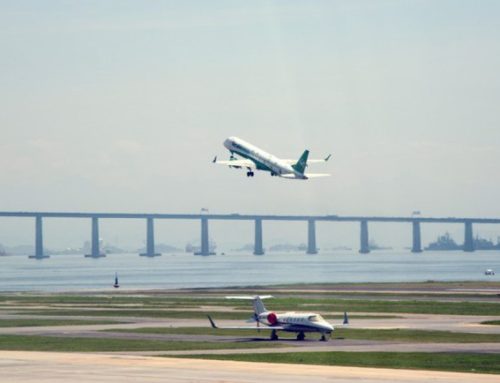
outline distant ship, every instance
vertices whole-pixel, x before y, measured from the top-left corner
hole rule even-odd
[[[445,251],[446,250],[459,250],[463,249],[463,246],[458,244],[453,240],[448,232],[447,232],[443,235],[438,237],[436,241],[431,243],[426,247],[425,246],[425,250]]]
[[[462,250],[464,246],[458,244],[453,240],[448,232],[443,235],[438,237],[436,241],[429,244],[425,249],[426,250],[442,251],[453,250]],[[489,240],[477,236],[474,240],[474,250],[500,250],[500,237],[498,238],[496,244]]]
[[[477,250],[500,250],[500,238],[497,238],[497,242],[496,244],[489,240],[482,238],[476,237],[474,241],[474,248]]]

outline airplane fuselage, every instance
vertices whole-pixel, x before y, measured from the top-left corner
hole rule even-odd
[[[277,326],[284,327],[279,331],[298,332],[318,332],[324,334],[330,334],[334,329],[332,325],[326,321],[319,315],[315,313],[303,313],[291,312],[283,313],[265,312],[258,315],[258,321],[263,324],[270,327]]]

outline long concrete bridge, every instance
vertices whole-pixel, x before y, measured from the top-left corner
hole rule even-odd
[[[472,218],[450,217],[430,217],[366,216],[349,216],[327,215],[321,216],[291,215],[254,215],[232,214],[164,214],[140,213],[66,212],[0,212],[0,217],[26,217],[35,219],[35,254],[30,258],[41,259],[49,257],[44,253],[43,240],[43,219],[48,218],[78,218],[91,220],[91,251],[88,257],[101,257],[105,255],[100,251],[99,240],[99,219],[142,219],[146,221],[146,252],[139,255],[148,256],[157,256],[161,254],[155,252],[154,226],[154,220],[166,219],[171,220],[199,220],[201,225],[201,247],[197,255],[210,255],[209,238],[209,221],[219,220],[240,221],[255,221],[254,255],[264,255],[262,221],[303,221],[307,223],[307,254],[316,254],[318,250],[316,244],[316,222],[360,222],[360,253],[370,253],[368,223],[373,222],[385,222],[408,223],[412,226],[412,244],[411,251],[415,253],[422,252],[421,235],[421,223],[452,223],[464,225],[464,243],[463,250],[467,252],[474,252],[473,224],[500,224],[500,218]]]

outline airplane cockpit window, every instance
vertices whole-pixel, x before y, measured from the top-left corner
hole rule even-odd
[[[320,318],[318,315],[312,315],[310,316],[309,316],[308,320],[312,322],[319,322]]]

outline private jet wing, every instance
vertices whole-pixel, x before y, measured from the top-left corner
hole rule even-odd
[[[284,330],[288,327],[282,326],[267,326],[267,325],[256,327],[258,326],[252,326],[232,327],[221,327],[217,326],[212,318],[208,315],[207,316],[210,322],[212,328],[216,329],[237,330]]]
[[[212,162],[216,164],[225,165],[230,167],[241,168],[256,169],[256,164],[252,160],[246,159],[237,159],[227,160],[223,161],[217,160],[217,157],[215,157]]]

